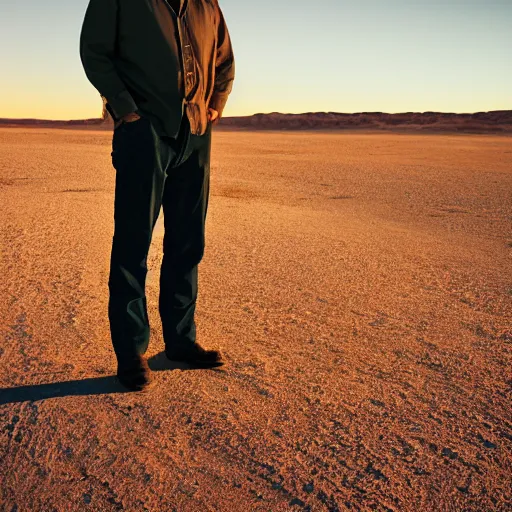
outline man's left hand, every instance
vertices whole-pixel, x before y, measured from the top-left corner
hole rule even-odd
[[[210,107],[208,109],[208,118],[212,123],[214,125],[218,123],[219,119],[219,115],[218,111]]]

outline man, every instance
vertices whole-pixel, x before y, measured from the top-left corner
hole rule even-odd
[[[112,164],[116,171],[114,210],[114,232],[110,262],[108,314],[112,341],[118,364],[117,377],[130,390],[142,390],[152,381],[144,354],[148,347],[150,331],[145,292],[148,253],[154,227],[162,206],[164,214],[163,258],[160,275],[159,311],[162,322],[166,356],[170,359],[200,365],[218,365],[222,358],[218,351],[205,349],[197,343],[194,317],[198,288],[198,265],[202,258],[205,244],[205,222],[209,195],[211,130],[221,117],[233,84],[235,65],[229,33],[217,0],[89,0],[80,35],[80,57],[87,77],[103,98],[115,123],[112,140]]]

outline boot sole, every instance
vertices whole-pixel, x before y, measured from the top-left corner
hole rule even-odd
[[[171,356],[166,354],[166,358],[170,361],[182,363],[192,366],[203,368],[213,368],[218,367],[224,365],[224,361],[204,361],[195,359],[185,358],[181,358],[177,356]]]

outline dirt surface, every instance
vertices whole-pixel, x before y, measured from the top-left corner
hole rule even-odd
[[[512,276],[512,138],[500,136],[214,132],[206,252],[201,265],[197,316],[198,340],[206,347],[221,347],[228,362],[216,370],[194,370],[166,365],[161,356],[163,345],[157,307],[159,267],[163,232],[161,221],[154,233],[147,288],[152,335],[148,356],[157,384],[147,393],[124,393],[113,376],[115,366],[107,319],[108,271],[113,225],[114,170],[110,162],[111,132],[17,128],[0,130],[3,273],[1,296],[2,336],[0,352],[0,511],[353,511],[510,511],[512,458],[511,372]]]

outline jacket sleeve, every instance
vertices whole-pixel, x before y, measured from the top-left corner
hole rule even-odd
[[[223,14],[217,2],[218,13],[220,17],[218,26],[216,59],[214,87],[212,97],[210,101],[209,106],[219,112],[219,118],[221,117],[229,95],[232,89],[235,73],[235,65],[233,51],[229,33]]]
[[[117,17],[118,0],[90,0],[85,14],[80,35],[79,50],[81,60],[86,76],[102,97],[106,99],[114,114],[118,118],[137,110],[137,106],[133,98],[116,71],[114,62],[115,52]]]

